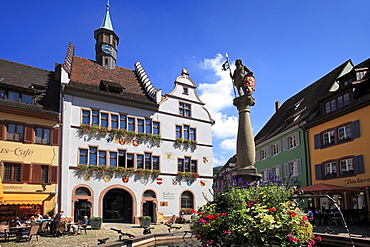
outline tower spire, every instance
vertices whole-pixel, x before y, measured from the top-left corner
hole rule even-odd
[[[100,28],[103,28],[108,30],[113,31],[113,28],[110,16],[109,7],[110,7],[109,0],[108,0],[106,6],[106,13],[103,20]]]
[[[100,28],[94,31],[94,37],[96,41],[95,47],[96,55],[96,60],[102,67],[110,69],[114,69],[116,64],[117,53],[117,49],[119,38],[113,30],[112,24],[110,16],[109,7],[110,7],[109,0],[107,0],[106,8],[106,12],[102,23]]]

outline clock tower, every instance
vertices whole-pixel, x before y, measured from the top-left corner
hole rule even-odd
[[[106,13],[100,28],[94,31],[94,37],[96,41],[95,47],[96,55],[96,60],[102,67],[110,69],[114,69],[116,64],[117,52],[117,48],[119,40],[118,36],[114,32],[110,17],[109,8],[109,0],[106,6]]]

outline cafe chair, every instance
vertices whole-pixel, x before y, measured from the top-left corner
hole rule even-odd
[[[0,225],[0,238],[4,238],[5,242],[6,241],[8,240],[9,232],[8,232],[9,230],[8,225]]]
[[[33,225],[25,231],[22,232],[22,238],[20,239],[25,239],[26,241],[30,241],[35,234],[36,237],[38,242],[38,234],[39,226],[37,225]]]
[[[79,225],[78,229],[82,234],[82,231],[86,232],[84,233],[87,234],[87,230],[89,223],[86,225],[80,225],[81,221],[78,221],[78,225]]]
[[[48,233],[48,228],[49,222],[44,222],[46,221],[42,222],[40,226],[39,225],[39,230],[38,234],[41,236],[46,236]]]
[[[64,236],[66,232],[66,225],[64,221],[60,221],[62,222],[58,222],[56,228],[55,236],[57,237],[62,236]]]

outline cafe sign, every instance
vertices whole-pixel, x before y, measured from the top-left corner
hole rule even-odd
[[[14,148],[16,149],[4,148],[0,148],[0,154],[9,154],[13,153],[15,156],[22,157],[32,156],[34,152],[34,150],[30,149]]]
[[[370,178],[348,178],[350,179],[346,179],[344,180],[345,184],[357,184],[368,183],[370,182]]]

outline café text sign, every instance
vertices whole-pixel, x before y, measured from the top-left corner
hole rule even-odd
[[[370,178],[353,178],[351,179],[346,179],[343,181],[347,184],[355,184],[364,183],[368,183],[370,182]]]
[[[16,156],[23,157],[32,156],[34,152],[34,150],[30,149],[15,148],[15,149],[4,148],[0,148],[0,154],[14,154]]]

